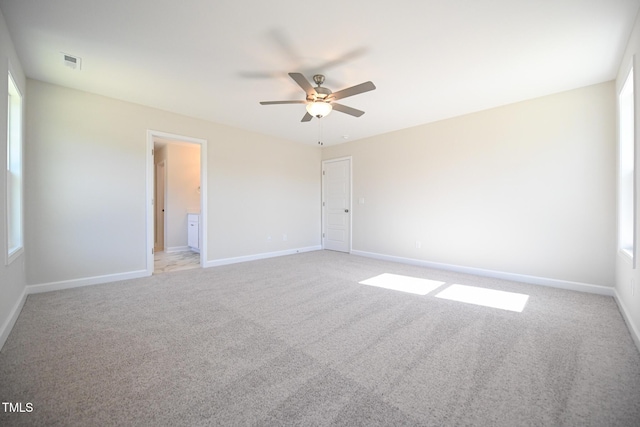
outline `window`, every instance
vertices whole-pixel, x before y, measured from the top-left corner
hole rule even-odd
[[[23,251],[23,208],[22,137],[22,97],[10,73],[8,77],[8,109],[7,126],[8,130],[7,137],[7,172],[6,176],[7,188],[7,237],[8,243],[7,264],[13,261]]]
[[[619,175],[618,238],[619,250],[630,258],[635,265],[635,250],[634,246],[635,236],[635,171],[634,105],[633,69],[632,67],[618,96],[619,108]]]

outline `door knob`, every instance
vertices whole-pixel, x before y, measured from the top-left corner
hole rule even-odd
[[[350,211],[347,209],[344,210],[346,214],[347,213]]]

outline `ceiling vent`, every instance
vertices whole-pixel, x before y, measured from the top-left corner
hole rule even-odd
[[[80,70],[81,68],[82,58],[78,57],[64,53],[62,53],[62,54],[64,65],[72,69],[76,70]]]

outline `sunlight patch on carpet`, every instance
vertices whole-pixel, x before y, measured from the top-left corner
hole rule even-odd
[[[436,297],[451,300],[478,305],[506,310],[518,312],[522,312],[528,300],[529,295],[482,288],[464,285],[454,284],[435,295]]]
[[[431,280],[387,273],[384,273],[377,276],[358,282],[361,284],[399,291],[420,295],[426,295],[446,283],[444,282]]]

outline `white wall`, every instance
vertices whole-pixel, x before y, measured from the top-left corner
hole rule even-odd
[[[353,155],[353,250],[437,263],[612,287],[614,283],[615,129],[614,86],[611,82],[502,107],[323,149],[323,160]],[[421,241],[422,247],[416,249],[416,241]]]
[[[318,148],[281,140],[163,111],[28,79],[29,102],[27,110],[27,245],[27,280],[29,284],[44,284],[140,271],[146,268],[146,133],[148,129],[207,140],[208,261],[314,246],[320,245],[320,212],[318,202],[320,195],[320,152]],[[267,239],[268,235],[276,236],[287,232],[289,240]]]
[[[616,292],[618,303],[622,306],[625,317],[640,349],[640,272],[631,265],[624,256],[618,254],[616,260]],[[635,59],[634,69],[635,123],[636,139],[635,143],[636,151],[636,196],[640,187],[640,174],[637,170],[640,166],[640,146],[637,139],[640,133],[640,15],[638,15],[634,28],[626,48],[616,81],[616,94],[622,87],[630,67]],[[638,255],[640,253],[640,233],[638,229],[640,225],[640,203],[636,208],[636,234],[635,247]],[[634,293],[631,288],[632,280],[636,283]]]
[[[187,237],[187,213],[200,213],[200,194],[198,190],[200,183],[200,144],[167,144],[166,149],[166,171],[165,194],[166,217],[165,250],[170,250],[171,248],[182,249],[188,246]]]
[[[26,80],[19,60],[16,53],[3,16],[0,11],[0,73],[2,77],[0,81],[0,136],[0,164],[3,165],[0,175],[0,188],[2,188],[0,199],[0,246],[3,252],[0,256],[0,348],[2,347],[24,301],[25,279],[24,262],[25,258],[24,253],[16,259],[10,265],[6,265],[7,243],[6,225],[7,221],[7,209],[5,191],[7,184],[6,178],[7,150],[7,101],[8,94],[7,79],[8,71],[11,71],[16,84],[23,95],[23,105],[27,102],[26,89]]]

